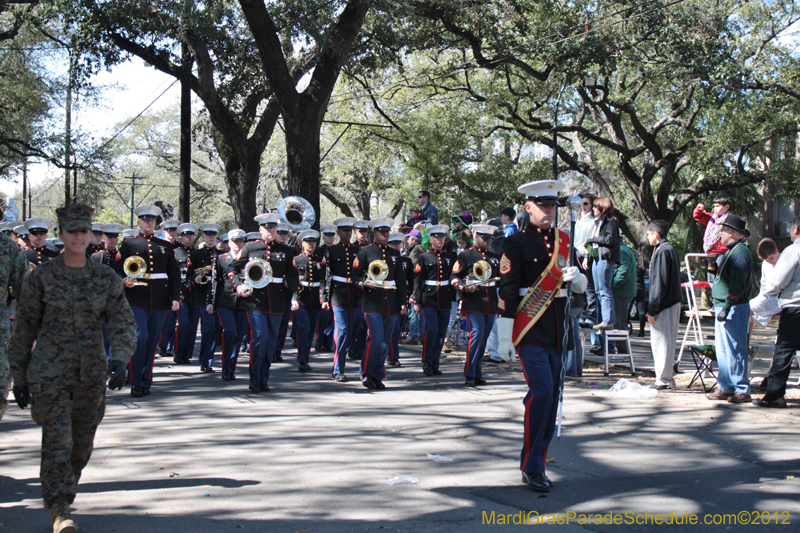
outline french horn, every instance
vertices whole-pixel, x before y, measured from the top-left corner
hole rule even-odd
[[[272,268],[268,261],[258,258],[251,258],[246,265],[244,269],[245,285],[248,289],[248,296],[252,294],[252,290],[262,288],[268,285],[272,279]]]
[[[368,279],[364,282],[364,286],[368,287],[388,289],[389,290],[396,290],[396,287],[385,282],[386,278],[388,277],[389,271],[388,264],[382,260],[374,260],[368,265],[367,274]]]
[[[303,198],[298,196],[290,196],[282,199],[278,205],[277,210],[281,218],[293,231],[298,232],[302,226],[312,227],[316,219],[316,213],[310,202]]]
[[[146,262],[142,257],[136,256],[130,256],[123,262],[123,270],[127,277],[134,279],[146,278]],[[147,283],[140,281],[136,281],[132,284],[135,286],[148,286]]]

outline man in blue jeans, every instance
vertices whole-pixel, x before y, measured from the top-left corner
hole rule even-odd
[[[721,224],[721,239],[728,250],[720,261],[718,271],[712,287],[712,297],[715,307],[715,344],[719,371],[717,381],[720,390],[707,396],[710,400],[725,400],[731,403],[751,403],[748,366],[747,335],[750,317],[750,307],[749,302],[752,289],[752,256],[745,239],[750,235],[744,219],[730,213]]]

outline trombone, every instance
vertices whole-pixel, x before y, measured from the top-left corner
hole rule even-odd
[[[501,277],[495,277],[491,278],[492,269],[490,264],[486,260],[482,260],[475,263],[473,267],[473,273],[458,286],[462,290],[467,287],[476,286],[486,286],[493,282],[499,281]]]
[[[149,275],[146,272],[146,262],[142,257],[136,256],[130,256],[123,262],[123,270],[127,277],[134,279],[149,279]],[[147,283],[140,281],[135,281],[132,286],[148,286]]]
[[[374,260],[369,265],[367,271],[368,279],[362,282],[362,287],[375,288],[380,288],[388,290],[396,290],[396,286],[392,285],[385,281],[388,276],[389,271],[387,263],[382,260]]]

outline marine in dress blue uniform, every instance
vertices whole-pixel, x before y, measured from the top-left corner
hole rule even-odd
[[[215,267],[218,253],[216,247],[218,234],[221,229],[220,224],[204,223],[197,227],[201,231],[205,247],[191,251],[191,261],[187,271],[187,278],[191,286],[191,303],[196,311],[192,314],[193,320],[189,326],[190,331],[196,335],[198,321],[200,322],[201,332],[201,343],[199,356],[200,370],[206,373],[212,373],[213,356],[216,344],[216,334],[217,318],[213,308],[212,280],[215,285],[213,268]],[[212,272],[202,275],[198,275],[197,270],[212,267]]]
[[[366,351],[367,335],[367,325],[363,314],[363,310],[360,306],[353,332],[353,340],[350,348],[348,352],[348,357],[355,360],[361,360]],[[360,220],[355,222],[354,226],[355,234],[355,245],[359,248],[369,246],[369,221],[365,220]]]
[[[235,373],[241,340],[249,328],[246,311],[241,309],[239,304],[241,299],[236,290],[237,284],[241,284],[242,280],[234,270],[232,264],[241,259],[245,244],[245,231],[240,229],[235,229],[228,232],[230,250],[226,253],[217,255],[217,266],[214,272],[217,278],[216,287],[215,307],[217,315],[222,327],[222,371],[221,376],[224,381],[236,380]]]
[[[555,430],[561,374],[565,318],[566,292],[561,282],[572,282],[571,287],[574,292],[585,292],[586,278],[574,267],[568,267],[566,258],[570,255],[569,235],[552,227],[557,207],[557,194],[565,185],[561,181],[546,180],[524,184],[518,190],[527,196],[525,208],[530,216],[530,222],[524,230],[505,239],[501,258],[499,292],[498,354],[504,359],[511,360],[515,353],[514,345],[521,361],[529,390],[523,400],[525,408],[524,441],[521,457],[521,467],[523,482],[534,491],[547,492],[553,485],[545,474],[546,455]],[[533,316],[526,314],[524,310],[532,301],[537,303],[529,308]],[[521,302],[523,311],[517,312]]]
[[[413,263],[409,257],[403,256],[401,252],[402,242],[404,235],[400,232],[394,232],[389,235],[388,246],[401,253],[401,259],[406,277],[407,293],[404,301],[408,302],[413,291],[414,267]],[[393,330],[392,338],[386,365],[393,367],[401,367],[399,344],[401,331],[408,314],[401,313],[395,317],[395,324]]]
[[[125,228],[119,224],[101,224],[100,226],[104,247],[103,249],[92,254],[92,259],[111,268],[116,270],[116,255],[120,232]],[[112,357],[110,349],[110,341],[107,334],[106,325],[104,323],[102,328],[104,347],[108,361]]]
[[[439,369],[441,355],[450,317],[451,305],[456,291],[449,281],[456,262],[456,256],[442,250],[449,230],[448,225],[436,225],[427,229],[430,238],[431,250],[419,256],[415,269],[413,300],[416,312],[424,314],[425,330],[423,341],[422,368],[424,374],[430,376],[443,374]]]
[[[46,241],[48,232],[53,229],[54,225],[50,220],[38,217],[29,219],[23,224],[29,235],[29,247],[25,252],[28,261],[33,268],[60,255],[57,251],[46,248]]]
[[[292,306],[293,314],[293,323],[296,329],[298,354],[298,371],[305,372],[311,370],[309,363],[310,353],[315,334],[317,320],[321,308],[320,289],[325,279],[326,270],[325,257],[316,254],[316,249],[319,233],[314,230],[307,230],[299,233],[298,238],[303,248],[302,253],[294,258],[295,266],[297,267],[300,281],[299,285],[293,296]]]
[[[355,283],[352,273],[352,266],[360,249],[351,243],[353,227],[356,221],[353,217],[343,217],[334,221],[339,239],[338,244],[328,247],[326,251],[326,262],[327,268],[325,284],[322,296],[322,308],[332,310],[335,327],[334,335],[335,343],[332,376],[337,382],[346,382],[345,368],[347,355],[352,343],[360,312],[362,291]]]
[[[328,353],[333,352],[334,340],[333,334],[334,330],[333,314],[330,309],[320,309],[317,325],[317,336],[315,346],[316,353]],[[320,262],[327,254],[327,248],[335,244],[337,226],[332,225],[325,225],[320,228],[323,244],[316,249],[315,253],[319,258]],[[323,286],[325,280],[323,279]]]
[[[368,329],[368,337],[366,349],[361,365],[362,384],[369,389],[384,389],[385,363],[391,342],[396,316],[407,311],[407,288],[405,274],[399,252],[387,246],[390,230],[395,221],[387,217],[379,217],[370,221],[370,227],[373,231],[374,243],[360,249],[353,265],[353,277],[363,289],[362,305]],[[368,276],[374,261],[381,261],[386,265],[385,278],[377,283]]]
[[[249,391],[254,392],[269,391],[268,382],[272,356],[276,345],[279,325],[287,302],[287,288],[291,291],[295,290],[299,282],[297,271],[293,263],[293,252],[289,247],[277,242],[277,225],[282,221],[277,213],[269,213],[256,216],[255,220],[259,223],[262,239],[246,244],[242,258],[234,263],[232,268],[236,274],[233,281],[237,286],[237,292],[241,298],[240,307],[247,310],[251,341],[250,348],[250,374]],[[271,282],[262,288],[252,288],[252,293],[241,280],[245,280],[245,267],[248,260],[256,258],[266,260],[272,269]]]
[[[138,217],[139,235],[123,242],[118,250],[115,267],[124,280],[126,296],[135,316],[137,325],[136,342],[136,349],[129,365],[129,377],[132,385],[131,395],[135,397],[149,395],[153,380],[152,372],[156,349],[166,313],[170,311],[177,311],[180,305],[180,272],[171,244],[154,236],[156,217],[161,214],[161,209],[153,205],[144,205],[136,208],[134,212]],[[123,271],[125,259],[132,256],[140,257],[145,260],[146,279],[142,280],[145,286],[135,285],[137,281],[126,276]]]
[[[291,304],[293,293],[286,288],[286,301],[285,310],[280,322],[276,344],[272,359],[272,362],[283,362],[282,351],[285,346],[289,323],[292,315]],[[293,257],[301,253],[301,250],[295,246],[289,246],[287,243],[292,228],[287,224],[282,222],[277,225],[277,242],[286,246],[291,250]],[[291,335],[294,339],[294,330]]]
[[[490,225],[472,225],[475,243],[473,247],[466,250],[459,255],[453,269],[450,281],[452,285],[456,287],[461,298],[461,313],[467,317],[469,328],[469,335],[465,368],[465,386],[470,387],[485,385],[486,381],[482,377],[482,361],[489,335],[496,319],[498,298],[495,286],[497,281],[491,281],[478,285],[472,275],[475,263],[485,261],[490,265],[491,271],[490,280],[499,276],[499,257],[489,250],[495,227]]]
[[[175,314],[176,318],[175,339],[174,343],[175,349],[175,354],[173,359],[176,364],[189,364],[193,355],[196,339],[197,326],[200,316],[200,311],[192,303],[192,284],[188,274],[191,263],[191,255],[194,250],[194,242],[198,227],[191,223],[183,223],[177,228],[178,238],[177,244],[174,249],[174,255],[179,267],[181,282],[181,297],[179,310]]]
[[[159,355],[166,357],[175,357],[175,343],[177,320],[177,313],[171,311],[166,314],[164,326],[162,328],[161,339],[159,343]],[[173,247],[177,248],[179,244],[177,240],[177,229],[180,223],[178,220],[173,219],[162,222],[159,227],[162,231],[164,240],[171,243]]]

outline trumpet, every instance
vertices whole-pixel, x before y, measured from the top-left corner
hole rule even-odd
[[[245,284],[247,288],[248,296],[252,294],[253,289],[263,288],[271,282],[273,276],[271,266],[268,261],[258,258],[251,258],[244,268]]]
[[[127,277],[134,279],[142,278],[147,279],[148,277],[146,273],[146,261],[142,258],[138,256],[130,256],[123,262],[123,270]],[[132,284],[135,286],[148,286],[147,282],[137,281]]]
[[[202,280],[198,284],[207,284],[210,280],[209,274],[211,274],[214,265],[208,265],[195,270],[195,277],[199,276]]]
[[[475,263],[473,267],[473,272],[460,286],[461,289],[472,286],[485,286],[492,282],[500,281],[500,277],[491,278],[492,269],[490,264],[486,260],[482,260]]]
[[[370,263],[367,270],[368,279],[362,283],[363,286],[373,288],[381,288],[389,290],[396,290],[395,285],[389,285],[385,280],[388,276],[389,272],[388,265],[384,260],[375,260]]]

